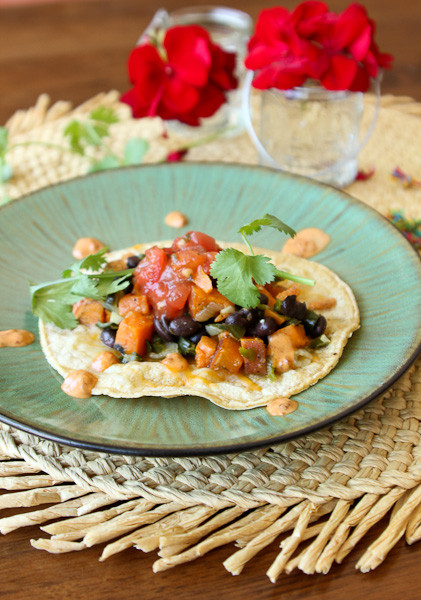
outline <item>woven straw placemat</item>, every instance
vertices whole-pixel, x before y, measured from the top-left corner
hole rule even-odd
[[[0,424],[0,488],[8,491],[0,495],[0,509],[19,507],[17,513],[0,520],[0,531],[4,534],[21,527],[38,524],[47,535],[30,541],[34,547],[59,554],[102,544],[101,561],[129,547],[159,552],[153,571],[160,571],[202,556],[215,547],[234,542],[237,548],[223,565],[233,574],[239,574],[246,563],[278,537],[281,546],[277,556],[268,557],[268,577],[275,582],[280,573],[298,568],[307,573],[326,573],[334,562],[341,562],[358,543],[362,547],[357,566],[363,572],[376,568],[403,535],[409,545],[421,539],[421,363],[420,359],[388,392],[354,414],[328,428],[284,444],[248,452],[199,458],[143,458],[96,453],[63,446]],[[52,148],[52,144],[63,144],[63,129],[71,119],[84,117],[96,106],[110,106],[118,112],[121,121],[111,126],[109,146],[120,155],[128,139],[135,136],[149,140],[150,146],[144,162],[161,161],[183,142],[174,135],[164,136],[165,128],[159,119],[132,120],[127,107],[119,104],[117,91],[93,98],[74,110],[67,101],[51,105],[45,94],[30,111],[19,111],[6,123],[14,149],[8,156],[14,176],[6,185],[6,194],[13,199],[44,186],[86,173],[88,166],[86,158]],[[421,105],[408,98],[384,97],[374,134],[361,155],[361,169],[376,171],[369,180],[355,182],[346,190],[386,215],[389,210],[400,210],[408,217],[421,218],[421,187],[408,187],[390,176],[397,165],[407,173],[420,178],[417,140],[421,139]],[[185,160],[199,160],[256,163],[257,155],[246,134],[239,137],[215,141],[191,148]],[[379,538],[366,548],[364,541],[366,532],[386,515],[390,518]],[[30,145],[31,141],[41,141],[45,145]]]

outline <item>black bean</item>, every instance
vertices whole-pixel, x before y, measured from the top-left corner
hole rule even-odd
[[[187,338],[193,335],[202,327],[201,323],[194,321],[190,315],[186,314],[176,318],[172,320],[169,324],[168,328],[170,333],[176,336],[187,337]]]
[[[314,338],[319,336],[314,335],[314,333],[318,320],[322,316],[308,309],[305,318],[303,321],[304,328],[307,336]],[[319,327],[321,328],[323,321],[322,321]]]
[[[291,317],[297,319],[301,321],[305,318],[307,312],[307,308],[305,302],[299,302],[297,301],[292,311]]]
[[[281,313],[291,318],[301,320],[305,319],[307,312],[307,308],[305,302],[298,302],[295,295],[290,295],[285,298],[282,302],[280,307]]]
[[[132,292],[134,286],[132,281],[129,281],[129,282],[126,288],[123,290],[124,294],[128,294]]]
[[[201,327],[201,329],[188,338],[195,344],[197,344],[200,340],[202,336],[207,335],[206,329],[203,327]]]
[[[320,315],[312,331],[311,336],[312,338],[316,338],[321,336],[324,332],[326,328],[327,323],[325,317],[322,315]]]
[[[160,337],[166,341],[173,341],[174,338],[169,329],[169,324],[168,319],[162,315],[154,318],[154,328]]]
[[[227,325],[234,325],[245,328],[249,325],[249,323],[246,317],[247,316],[243,314],[239,311],[232,313],[227,316],[224,322]]]
[[[136,267],[140,261],[140,259],[141,257],[136,255],[132,255],[128,257],[127,256],[126,262],[127,268],[131,269]]]
[[[259,300],[260,304],[268,304],[268,296],[266,294],[262,293],[260,293]]]
[[[250,331],[250,335],[254,337],[264,338],[270,335],[276,331],[279,327],[278,323],[276,322],[274,318],[270,317],[264,317],[259,320]]]
[[[117,330],[113,328],[107,327],[108,328],[104,328],[101,332],[100,338],[103,344],[104,344],[109,347],[113,348],[115,344],[115,342],[116,334]]]
[[[245,308],[243,308],[238,311],[241,315],[245,317],[248,326],[254,325],[259,319],[260,314],[258,310],[253,308],[249,309]]]

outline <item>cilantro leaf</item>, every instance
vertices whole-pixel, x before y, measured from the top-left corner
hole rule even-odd
[[[101,121],[108,124],[113,124],[119,122],[119,118],[115,110],[109,107],[103,106],[99,106],[91,111],[89,115],[89,119],[96,121]]]
[[[8,143],[9,133],[8,129],[6,127],[0,126],[0,155],[3,155],[6,151]]]
[[[217,279],[219,292],[236,304],[245,307],[254,307],[258,305],[260,301],[260,294],[255,285],[265,285],[273,280],[277,272],[276,267],[271,263],[269,258],[262,255],[250,256],[243,254],[242,252],[232,248],[229,248],[219,253],[216,258],[211,267],[211,275]]]
[[[82,270],[86,270],[97,271],[103,268],[106,262],[105,255],[108,250],[108,247],[102,247],[98,252],[89,255],[83,258],[72,265],[62,273],[62,277],[65,278],[69,277],[73,274],[78,274]]]
[[[73,329],[78,323],[72,312],[72,305],[81,299],[70,292],[74,282],[70,279],[65,281],[53,282],[30,287],[33,314],[47,322],[51,322],[63,329]]]
[[[264,217],[255,220],[250,223],[243,226],[237,232],[244,236],[251,235],[254,233],[259,232],[263,226],[266,226],[274,228],[281,232],[285,233],[293,237],[296,235],[296,231],[290,227],[282,221],[276,217],[267,213]]]
[[[72,305],[82,298],[89,298],[94,300],[103,301],[109,295],[125,289],[129,283],[129,278],[132,274],[134,269],[128,269],[120,271],[109,271],[90,273],[85,271],[98,271],[104,267],[107,248],[103,248],[98,252],[88,256],[74,264],[63,272],[62,279],[37,285],[31,285],[30,289],[33,314],[47,322],[51,322],[61,328],[68,329],[74,328],[78,323],[72,312]]]

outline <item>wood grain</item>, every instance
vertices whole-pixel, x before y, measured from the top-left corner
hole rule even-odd
[[[2,567],[0,598],[16,600],[32,599],[55,600],[81,599],[100,600],[138,599],[147,600],[183,600],[250,599],[269,600],[280,598],[290,600],[353,600],[358,597],[372,600],[419,599],[421,546],[409,547],[401,540],[378,569],[365,575],[355,571],[355,565],[362,552],[358,547],[342,565],[336,565],[328,575],[307,576],[299,572],[280,577],[276,585],[271,584],[265,574],[277,552],[279,542],[275,542],[248,564],[240,576],[234,577],[225,571],[221,563],[236,549],[232,546],[219,549],[197,561],[157,575],[152,574],[153,556],[132,549],[110,558],[104,563],[97,562],[103,547],[95,547],[78,553],[52,555],[32,549],[28,540],[40,537],[40,529],[33,527],[11,533],[0,538],[0,559]],[[0,4],[0,124],[18,109],[32,106],[40,93],[48,92],[53,101],[64,99],[79,103],[97,93],[111,89],[125,90],[128,86],[125,64],[130,50],[150,20],[158,5],[142,0],[88,0],[76,2],[19,6]],[[421,45],[418,40],[421,17],[421,3],[410,0],[366,0],[364,4],[378,24],[378,41],[381,49],[395,54],[395,69],[384,76],[382,92],[410,96],[421,101]],[[247,11],[255,18],[264,4],[256,0],[230,0],[229,5]],[[369,532],[364,546],[375,539],[386,525],[386,520]],[[170,10],[186,5],[180,0],[166,0],[165,7]],[[328,4],[334,10],[343,9],[349,2],[333,0]],[[282,4],[291,8],[296,2],[287,0]],[[196,0],[191,4],[207,4],[202,0]],[[12,511],[2,511],[1,517],[9,515]]]

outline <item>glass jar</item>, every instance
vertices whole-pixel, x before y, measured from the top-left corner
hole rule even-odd
[[[260,92],[259,116],[256,125],[253,124],[250,113],[250,100],[248,95],[245,100],[245,110],[249,132],[259,152],[259,159],[261,164],[308,177],[340,187],[345,187],[355,180],[358,169],[358,154],[373,130],[377,115],[376,110],[365,137],[361,139],[362,120],[364,105],[364,96],[362,92],[332,91],[317,85],[309,85],[286,90],[270,89]],[[248,93],[253,74],[247,73]]]
[[[205,5],[180,9],[169,13],[161,8],[154,16],[151,23],[138,42],[143,40],[150,30],[158,28],[164,29],[178,25],[200,25],[209,32],[213,42],[220,46],[225,50],[236,54],[236,67],[235,74],[238,79],[238,88],[227,93],[227,100],[213,116],[201,119],[201,127],[191,127],[176,121],[169,121],[169,126],[181,133],[186,133],[203,135],[225,129],[228,135],[236,135],[244,129],[241,95],[246,71],[244,65],[244,60],[247,49],[247,43],[252,31],[253,23],[251,16],[242,11],[231,8],[220,6]]]

